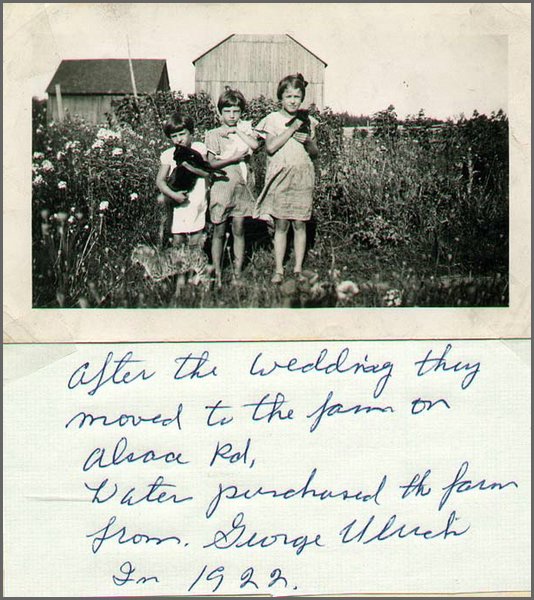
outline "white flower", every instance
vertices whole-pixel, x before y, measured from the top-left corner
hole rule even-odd
[[[98,211],[106,211],[109,207],[109,201],[105,200],[104,200],[100,202]]]
[[[119,156],[123,154],[123,149],[118,147],[114,147],[112,151],[112,156]]]
[[[80,146],[80,142],[76,140],[72,141],[70,141],[66,142],[65,146],[65,150],[74,150]]]
[[[71,224],[72,224],[76,222],[76,218],[72,215],[68,218],[68,223]]]
[[[353,282],[349,280],[345,280],[347,281],[343,281],[336,286],[336,292],[338,300],[346,300],[351,298],[359,293],[359,289],[357,285]]]
[[[104,128],[100,128],[98,132],[97,133],[97,138],[101,140],[121,139],[121,135],[119,132],[115,132],[109,129]]]
[[[67,183],[65,181],[62,181],[58,182],[58,189],[63,190],[65,190],[67,187]]]
[[[44,153],[40,152],[34,152],[33,155],[33,159],[36,160],[40,160],[44,158]]]
[[[402,291],[395,289],[389,289],[385,294],[382,300],[384,306],[400,306],[402,303]]]
[[[54,167],[52,163],[48,160],[44,160],[42,163],[41,167],[43,171],[48,172],[52,172],[54,171]]]
[[[35,174],[37,173],[39,169],[39,165],[35,163],[32,163],[32,173]]]
[[[56,159],[59,160],[61,160],[65,155],[65,153],[61,151],[58,151],[56,155]]]
[[[44,180],[42,176],[41,175],[37,175],[33,180],[33,185],[36,186],[42,185],[44,182]]]
[[[130,194],[130,200],[133,201],[137,200],[139,197],[139,195],[135,192]]]
[[[92,148],[95,149],[99,149],[104,147],[104,141],[100,139],[98,139],[92,144]]]

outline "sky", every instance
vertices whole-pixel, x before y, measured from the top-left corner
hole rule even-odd
[[[393,104],[401,118],[424,109],[427,115],[438,118],[457,117],[462,113],[468,116],[476,109],[482,113],[508,109],[508,37],[499,33],[499,5],[441,4],[337,4],[141,3],[41,4],[12,4],[11,12],[4,10],[4,43],[13,50],[22,47],[17,67],[4,64],[4,74],[11,68],[13,77],[23,77],[32,95],[46,97],[45,90],[61,60],[81,58],[127,58],[129,44],[132,58],[163,58],[167,60],[171,88],[186,93],[194,92],[194,59],[232,33],[288,33],[328,64],[325,73],[325,104],[337,111],[369,115]]]

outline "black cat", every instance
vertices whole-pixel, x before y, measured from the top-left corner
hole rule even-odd
[[[310,114],[308,110],[300,109],[297,110],[295,116],[286,124],[286,128],[292,125],[297,119],[303,122],[297,131],[297,132],[302,133],[311,134],[311,129]]]
[[[208,178],[215,176],[219,179],[226,178],[225,172],[219,169],[212,168],[199,152],[188,147],[178,145],[175,149],[173,156],[177,166],[172,172],[167,183],[173,191],[184,191],[188,192],[192,191],[199,177]]]

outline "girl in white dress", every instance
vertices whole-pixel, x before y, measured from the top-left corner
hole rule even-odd
[[[169,176],[177,166],[174,157],[176,146],[184,146],[200,153],[205,161],[207,157],[207,151],[205,145],[200,142],[193,142],[193,136],[194,124],[191,118],[176,112],[170,115],[163,128],[167,137],[173,142],[174,146],[164,151],[160,157],[160,165],[156,180],[156,184],[160,192],[157,199],[159,203],[172,208],[172,216],[171,231],[173,245],[182,245],[187,243],[191,246],[200,246],[202,239],[202,235],[205,225],[205,218],[207,207],[205,178],[199,176],[191,191],[174,191],[169,185]]]

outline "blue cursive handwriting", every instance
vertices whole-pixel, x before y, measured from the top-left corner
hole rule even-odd
[[[148,484],[148,491],[142,493],[136,497],[137,491],[136,487],[131,487],[127,492],[123,494],[119,501],[121,505],[133,506],[142,502],[162,504],[168,502],[175,504],[179,504],[193,499],[193,496],[182,497],[178,497],[174,494],[168,494],[165,488],[177,488],[174,484],[166,483],[164,477],[159,475],[153,483]],[[119,488],[117,484],[110,485],[108,490],[109,479],[105,478],[98,485],[94,486],[84,483],[86,489],[93,492],[92,503],[103,504],[115,498],[119,492]]]
[[[205,409],[210,411],[207,418],[207,425],[211,427],[216,425],[220,425],[222,426],[228,424],[233,421],[233,417],[229,416],[218,419],[215,414],[216,411],[229,409],[232,407],[228,406],[222,405],[222,401],[218,400],[215,405],[209,405],[205,406]]]
[[[121,428],[131,424],[134,428],[144,424],[150,424],[159,425],[166,427],[174,423],[176,424],[177,428],[181,430],[181,423],[180,418],[183,411],[183,406],[181,402],[177,408],[176,415],[171,418],[163,418],[159,413],[151,417],[138,416],[126,414],[122,414],[118,417],[112,418],[106,415],[101,415],[95,416],[90,413],[81,411],[74,416],[66,423],[65,428],[67,428],[78,420],[78,429],[82,429],[87,423],[90,427],[96,423],[105,426],[112,426],[117,425]]]
[[[243,450],[235,450],[234,445],[228,442],[223,444],[218,441],[215,451],[209,465],[211,467],[218,458],[224,460],[226,460],[232,464],[240,462],[248,465],[251,469],[255,463],[255,459],[249,460],[249,452],[251,444],[251,438],[247,438],[245,446]]]
[[[310,428],[310,432],[314,432],[319,425],[324,415],[330,417],[339,414],[344,414],[351,413],[355,415],[362,413],[366,413],[366,414],[374,412],[385,413],[391,413],[395,410],[390,406],[386,406],[382,407],[378,406],[364,406],[359,404],[349,407],[344,407],[341,403],[329,404],[333,396],[333,391],[330,391],[324,403],[306,417],[310,419],[316,417]]]
[[[87,538],[93,538],[92,545],[92,551],[95,555],[105,542],[110,540],[114,540],[119,544],[135,544],[133,545],[154,543],[156,545],[160,545],[166,542],[172,541],[179,545],[187,546],[189,544],[183,542],[178,536],[169,536],[161,538],[143,533],[128,534],[125,526],[113,528],[117,520],[117,516],[111,516],[106,525],[95,532],[86,535]]]
[[[294,410],[290,409],[284,414],[282,410],[283,405],[287,403],[284,394],[277,392],[274,401],[270,399],[271,394],[269,393],[263,396],[259,402],[244,404],[243,407],[255,407],[251,418],[254,421],[259,421],[266,420],[269,424],[276,417],[281,421],[293,419]]]
[[[354,542],[359,542],[365,545],[377,541],[385,541],[392,538],[404,539],[408,537],[421,537],[425,540],[430,540],[440,538],[446,539],[450,536],[458,537],[465,534],[470,528],[470,525],[459,531],[452,528],[456,520],[459,520],[455,511],[452,511],[444,528],[438,531],[423,528],[420,524],[410,528],[407,524],[397,524],[398,519],[397,515],[392,515],[383,526],[378,525],[378,532],[374,532],[372,526],[377,516],[372,515],[360,530],[357,526],[357,518],[341,529],[339,533],[343,544]],[[357,528],[356,532],[352,531]]]
[[[223,486],[220,482],[218,491],[211,500],[206,511],[206,518],[210,518],[214,513],[218,507],[222,499],[232,500],[236,499],[243,500],[250,500],[258,496],[269,496],[286,500],[293,498],[304,498],[310,496],[318,499],[322,501],[332,499],[340,498],[343,500],[355,500],[365,502],[373,502],[379,506],[379,497],[386,484],[387,480],[386,474],[383,476],[375,491],[371,493],[366,493],[360,490],[354,490],[350,491],[346,490],[334,491],[328,489],[317,490],[312,487],[312,483],[317,473],[317,469],[313,468],[305,483],[301,487],[278,490],[261,486],[255,489],[247,489],[241,490],[235,485],[231,485]]]
[[[293,538],[289,533],[263,534],[256,532],[249,533],[247,526],[244,522],[244,514],[240,511],[233,520],[231,528],[227,531],[220,530],[216,531],[211,542],[203,546],[205,548],[214,547],[218,549],[239,548],[254,548],[252,547],[267,548],[278,543],[295,548],[297,557],[309,546],[321,547],[325,545],[319,542],[321,535],[316,533],[315,537],[308,537],[308,535],[299,535]]]
[[[128,442],[127,438],[121,437],[113,449],[111,458],[107,457],[105,448],[95,448],[87,458],[83,466],[83,472],[88,471],[95,466],[99,468],[105,468],[119,465],[123,463],[134,463],[140,461],[145,464],[149,462],[160,461],[182,465],[188,464],[189,461],[182,460],[182,453],[168,452],[159,455],[153,450],[149,450],[137,455],[133,452],[126,454]]]
[[[393,371],[393,363],[389,362],[379,363],[370,363],[367,353],[363,362],[348,362],[350,352],[349,348],[343,348],[332,362],[326,362],[329,349],[322,349],[315,361],[306,363],[295,357],[285,361],[272,360],[267,367],[261,366],[263,353],[258,353],[254,359],[249,370],[250,374],[254,376],[268,376],[279,370],[285,370],[292,373],[297,372],[304,374],[314,371],[329,375],[333,373],[342,374],[350,373],[354,375],[363,374],[382,375],[376,383],[373,398],[378,398],[384,391]]]
[[[484,478],[476,483],[469,479],[464,479],[469,467],[468,460],[462,463],[452,482],[442,488],[444,493],[439,503],[439,510],[441,510],[446,503],[453,492],[462,493],[476,490],[480,491],[495,490],[499,491],[509,486],[512,486],[518,489],[518,484],[514,481],[509,481],[504,484],[496,482],[491,483],[487,483]]]
[[[136,570],[130,561],[125,561],[120,567],[120,571],[123,577],[113,575],[112,579],[114,584],[118,586],[122,586],[127,583],[132,582],[136,584],[144,584],[150,582],[159,583],[159,579],[155,576],[144,577],[131,577]]]
[[[215,366],[208,370],[203,370],[203,368],[209,361],[209,352],[204,350],[200,356],[194,356],[190,352],[187,356],[175,358],[175,363],[179,366],[175,372],[174,377],[175,380],[181,380],[186,378],[195,379],[201,379],[210,376],[217,376],[217,367]]]
[[[419,366],[416,375],[420,377],[432,372],[446,372],[453,371],[454,373],[461,372],[466,372],[461,384],[461,388],[465,390],[470,386],[480,371],[481,366],[479,361],[472,364],[459,361],[453,364],[447,363],[446,357],[453,347],[449,342],[439,356],[432,356],[433,350],[429,350],[425,358],[414,363]]]
[[[69,389],[73,389],[80,385],[83,386],[95,384],[87,393],[92,396],[104,385],[109,382],[116,384],[128,384],[140,379],[144,382],[154,376],[155,372],[148,373],[143,369],[133,374],[125,368],[145,362],[144,360],[133,359],[133,353],[128,350],[120,360],[113,360],[114,355],[112,351],[108,353],[103,363],[94,375],[89,372],[92,363],[86,362],[79,366],[71,375],[67,384]]]

